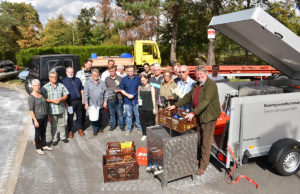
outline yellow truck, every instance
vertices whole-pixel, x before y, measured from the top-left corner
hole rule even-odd
[[[117,56],[99,56],[95,59],[91,59],[93,62],[93,67],[102,69],[107,67],[107,64],[108,60],[114,60],[116,65],[123,65],[125,66],[134,65],[139,69],[143,68],[144,63],[149,63],[150,65],[155,64],[161,64],[161,57],[158,45],[155,41],[147,40],[136,40],[133,47],[133,57],[131,58],[124,58]]]

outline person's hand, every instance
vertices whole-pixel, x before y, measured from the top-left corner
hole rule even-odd
[[[34,125],[37,129],[39,126],[39,124],[37,120],[34,121]]]
[[[133,99],[134,97],[134,96],[130,94],[129,93],[127,97],[130,99]]]
[[[48,122],[52,121],[51,120],[51,118],[49,114],[48,116]]]
[[[104,102],[103,105],[104,108],[107,109],[107,102]]]
[[[176,106],[174,105],[170,106],[167,107],[168,110],[172,110],[176,108]]]
[[[53,102],[51,103],[58,104],[60,103],[60,100],[58,99],[56,99],[51,101]]]
[[[85,109],[88,110],[88,104],[85,104]]]
[[[85,103],[83,98],[82,101],[83,106]]]
[[[184,117],[188,119],[188,121],[192,121],[193,117],[194,117],[194,113],[189,113]]]
[[[154,107],[153,109],[153,114],[156,115],[157,113],[156,109]]]
[[[114,92],[117,92],[115,93],[120,92],[122,91],[119,89],[115,89]]]

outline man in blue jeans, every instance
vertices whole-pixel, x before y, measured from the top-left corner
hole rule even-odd
[[[124,123],[122,110],[123,106],[123,98],[121,93],[117,92],[120,88],[122,77],[117,75],[116,72],[116,67],[114,66],[108,69],[110,76],[109,76],[105,79],[105,83],[108,91],[108,106],[110,117],[111,126],[109,131],[113,131],[116,127],[117,126],[116,119],[116,113],[118,117],[118,120],[121,131],[124,131]]]
[[[116,90],[121,92],[125,97],[124,98],[125,109],[126,115],[126,120],[127,130],[126,135],[129,135],[132,130],[132,115],[134,112],[136,124],[138,129],[138,132],[141,132],[141,127],[138,110],[138,89],[139,85],[141,85],[140,79],[138,76],[134,75],[134,68],[133,66],[129,66],[128,68],[127,66],[127,71],[128,75],[122,78],[121,84],[120,86],[120,90]]]

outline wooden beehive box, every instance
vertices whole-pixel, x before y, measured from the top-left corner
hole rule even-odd
[[[197,123],[196,122],[196,117],[193,118],[192,121],[189,121],[185,118],[184,117],[189,113],[180,109],[176,109],[170,110],[164,109],[158,112],[158,124],[169,128],[175,131],[182,133],[188,130],[195,128]]]
[[[136,157],[134,153],[121,153],[123,154],[107,155],[103,155],[103,170],[104,182],[113,182],[129,180],[138,179],[139,175],[139,168],[138,163]]]

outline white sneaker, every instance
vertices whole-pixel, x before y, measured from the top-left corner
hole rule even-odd
[[[46,153],[40,149],[37,149],[36,152],[40,155],[44,155]]]
[[[141,135],[142,131],[143,130],[137,130],[139,134],[140,133]]]
[[[141,141],[145,141],[147,137],[148,136],[143,135],[141,139]]]
[[[44,150],[52,151],[53,149],[53,148],[48,146],[44,146],[43,149]]]
[[[125,135],[128,136],[130,135],[130,132],[128,131],[126,131]]]

